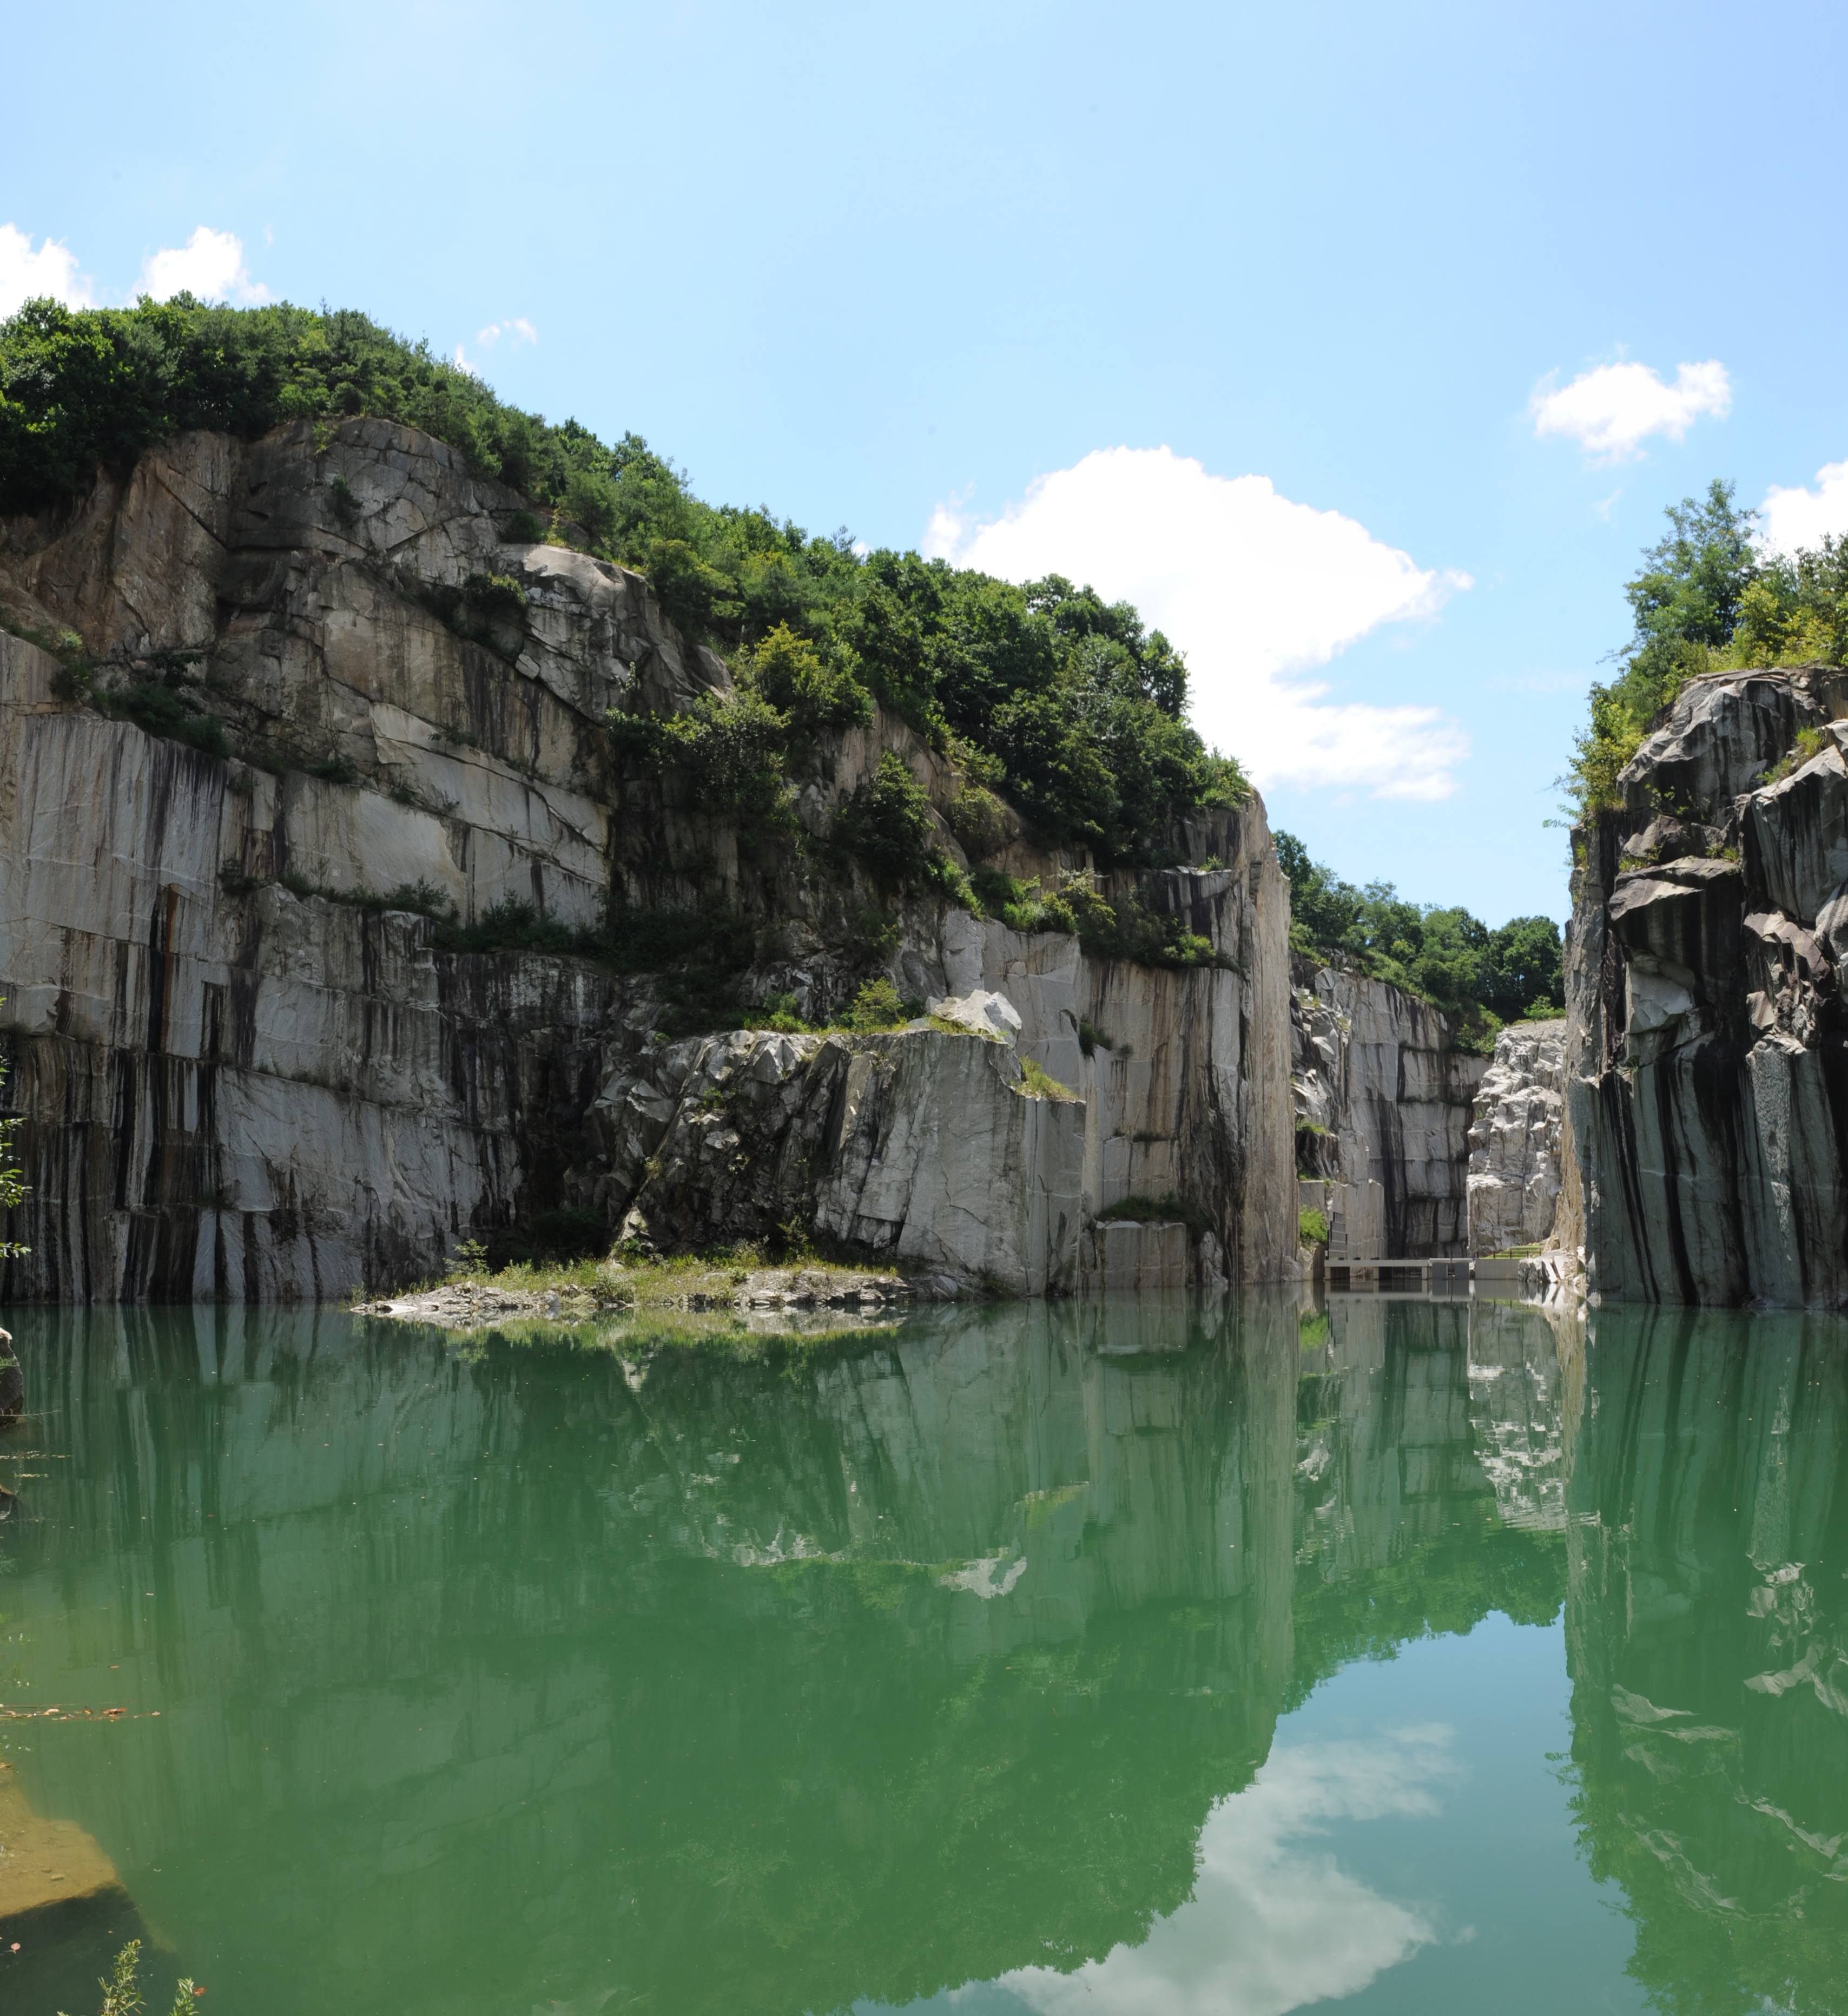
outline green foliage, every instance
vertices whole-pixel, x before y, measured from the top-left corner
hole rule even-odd
[[[1099,1210],[1095,1215],[1098,1222],[1124,1222],[1145,1223],[1181,1222],[1188,1227],[1191,1237],[1197,1237],[1212,1227],[1206,1213],[1193,1203],[1172,1192],[1157,1197],[1135,1193]]]
[[[1151,909],[1133,893],[1108,897],[1081,871],[1067,876],[1053,894],[1044,894],[1037,878],[1026,882],[987,867],[977,867],[969,877],[972,905],[1019,932],[1052,931],[1077,936],[1088,952],[1099,958],[1128,960],[1147,965],[1178,967],[1220,963],[1210,940],[1188,929],[1185,920]]]
[[[741,665],[742,676],[771,707],[782,711],[793,736],[807,741],[824,733],[869,723],[874,715],[873,699],[856,675],[853,653],[836,645],[825,657],[816,644],[779,623],[751,650]]]
[[[178,741],[221,760],[229,754],[224,723],[221,717],[195,709],[167,685],[153,678],[137,678],[115,688],[88,689],[102,712],[131,722],[149,733]]]
[[[99,2016],[139,2016],[146,2006],[138,1982],[140,1942],[131,1941],[118,1953],[110,1976],[98,1982],[103,1992]],[[169,2016],[194,2011],[198,1991],[191,1978],[182,1978],[177,1983]]]
[[[253,437],[281,422],[376,415],[424,430],[552,511],[554,539],[581,538],[593,551],[645,573],[665,611],[692,636],[751,657],[761,693],[797,740],[864,717],[865,694],[875,696],[1019,805],[1048,840],[1088,845],[1105,862],[1163,858],[1174,818],[1201,808],[1242,804],[1249,788],[1235,761],[1209,753],[1185,722],[1187,669],[1162,633],[1146,632],[1134,609],[1053,575],[1023,587],[890,550],[861,556],[845,531],[822,538],[764,509],[710,506],[692,495],[684,474],[633,434],[609,446],[573,420],[555,425],[503,405],[479,380],[354,312],[210,307],[185,297],[121,309],[74,311],[40,300],[0,326],[0,517],[54,505],[81,492],[100,466],[124,471],[146,447],[190,427]],[[444,618],[499,650],[492,632],[453,612]],[[337,477],[330,481],[343,523],[358,507]],[[536,537],[538,517],[515,513],[509,538]]]
[[[704,691],[688,713],[671,717],[610,713],[606,718],[616,746],[655,769],[678,769],[685,773],[699,802],[787,828],[793,822],[786,781],[787,717],[748,685],[728,692]]]
[[[1616,655],[1621,669],[1613,679],[1591,687],[1589,722],[1580,736],[1565,779],[1576,817],[1620,803],[1618,775],[1638,749],[1654,718],[1675,698],[1688,679],[1701,673],[1821,661],[1839,664],[1848,657],[1848,539],[1825,534],[1819,548],[1788,556],[1767,553],[1756,541],[1756,511],[1735,505],[1732,484],[1714,480],[1703,499],[1688,497],[1666,509],[1670,531],[1644,553],[1642,567],[1625,586],[1634,623],[1631,640]]]
[[[1329,1238],[1329,1226],[1326,1215],[1318,1208],[1304,1208],[1299,1210],[1299,1244],[1306,1246],[1327,1246]]]
[[[1026,1057],[1022,1060],[1022,1075],[1015,1089],[1024,1096],[1046,1099],[1061,1103],[1079,1103],[1080,1094],[1051,1076],[1036,1060]]]
[[[1797,729],[1793,747],[1779,761],[1767,769],[1760,781],[1764,784],[1774,783],[1791,774],[1827,747],[1832,746],[1832,739],[1825,729],[1807,726]]]
[[[1285,831],[1275,836],[1278,861],[1291,884],[1292,949],[1309,956],[1332,956],[1372,977],[1388,980],[1429,1000],[1462,1023],[1465,1043],[1493,1032],[1481,1020],[1485,1014],[1496,1022],[1522,1018],[1537,1000],[1563,1010],[1562,949],[1558,924],[1544,916],[1518,917],[1492,931],[1465,909],[1418,905],[1399,897],[1393,884],[1376,881],[1357,888],[1310,859],[1301,842]]]
[[[857,788],[834,816],[833,838],[881,887],[894,890],[929,883],[944,858],[936,842],[929,797],[900,756],[888,749],[882,753],[875,776]]]
[[[1625,586],[1634,625],[1631,641],[1618,655],[1622,668],[1616,679],[1591,688],[1590,723],[1577,739],[1566,779],[1578,814],[1619,801],[1618,775],[1639,746],[1652,715],[1673,700],[1690,675],[1710,668],[1715,653],[1731,643],[1746,592],[1760,567],[1753,537],[1756,513],[1734,504],[1734,485],[1715,480],[1703,499],[1688,498],[1666,509],[1670,531],[1645,553],[1643,567]]]
[[[893,981],[883,977],[870,980],[860,988],[849,1006],[836,1017],[835,1026],[853,1033],[879,1033],[903,1028],[910,1017]]]
[[[520,581],[509,575],[471,571],[465,581],[463,592],[465,600],[486,620],[523,624],[528,605],[527,592]]]

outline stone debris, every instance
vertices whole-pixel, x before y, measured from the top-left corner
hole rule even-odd
[[[965,996],[946,995],[926,1001],[926,1015],[967,1030],[972,1034],[1013,1047],[1019,1038],[1023,1027],[1021,1015],[1004,995],[977,988]]]

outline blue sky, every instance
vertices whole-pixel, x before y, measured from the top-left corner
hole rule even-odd
[[[633,428],[689,469],[700,493],[1021,572],[1053,566],[1142,600],[1189,653],[1202,726],[1257,768],[1272,815],[1340,872],[1484,915],[1565,910],[1563,837],[1542,826],[1596,661],[1627,631],[1620,585],[1667,502],[1724,473],[1754,503],[1781,487],[1785,527],[1848,522],[1848,478],[1817,488],[1817,471],[1848,456],[1835,142],[1848,17],[1824,6],[1102,5],[1062,4],[566,5],[20,6],[0,2],[12,84],[0,156],[0,293],[32,278],[106,303],[188,276],[224,292],[354,305],[473,363],[505,397],[610,435]]]

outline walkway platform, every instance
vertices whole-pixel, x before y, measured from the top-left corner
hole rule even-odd
[[[1467,1294],[1475,1287],[1505,1295],[1519,1293],[1522,1262],[1514,1258],[1329,1258],[1325,1263],[1325,1283],[1328,1291],[1353,1292],[1407,1292],[1429,1294]]]

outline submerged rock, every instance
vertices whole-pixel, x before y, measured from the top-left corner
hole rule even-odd
[[[23,1370],[14,1352],[11,1333],[0,1329],[0,1425],[16,1420],[23,1408],[24,1391]]]

